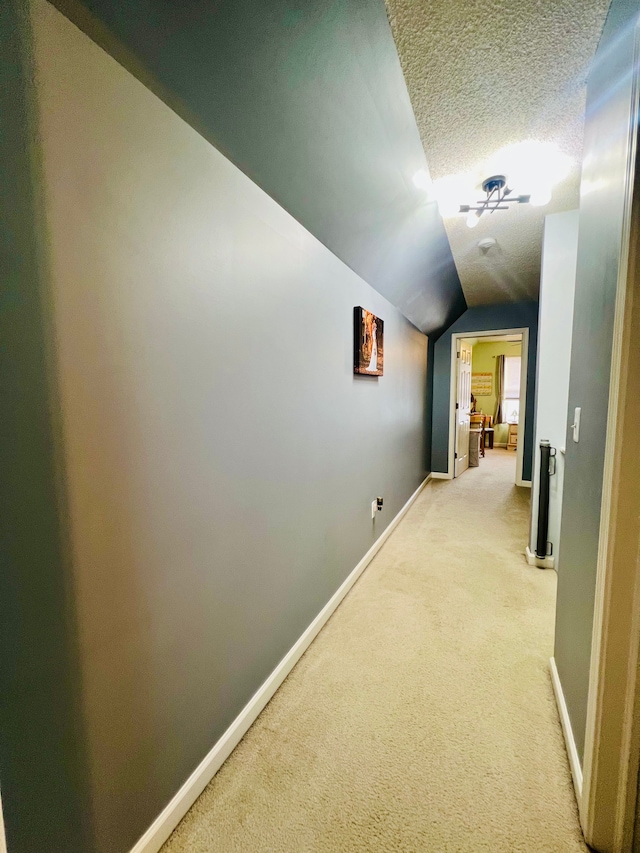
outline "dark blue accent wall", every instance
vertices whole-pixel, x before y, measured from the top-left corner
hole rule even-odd
[[[526,302],[470,308],[449,327],[435,343],[434,353],[432,445],[432,471],[448,473],[451,360],[451,341],[453,333],[486,331],[528,327],[529,333],[526,410],[523,464],[523,480],[530,480],[533,448],[538,312],[538,302]]]
[[[383,0],[271,0],[266,4],[248,0],[193,0],[183,3],[153,0],[54,0],[54,4],[179,113],[337,256],[390,301],[423,332],[437,335],[467,308],[443,224],[436,203],[425,203],[425,194],[413,185],[412,176],[427,164]]]

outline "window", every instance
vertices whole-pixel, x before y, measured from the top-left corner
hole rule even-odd
[[[521,356],[505,356],[504,361],[504,383],[502,408],[504,420],[509,423],[519,423],[520,388]]]

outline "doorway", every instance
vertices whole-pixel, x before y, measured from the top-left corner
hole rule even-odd
[[[523,480],[523,448],[526,413],[528,328],[458,333],[452,335],[449,461],[449,469],[455,478],[461,476],[469,466],[481,466],[483,461],[492,451],[505,449],[514,454],[514,481],[516,485],[530,487],[531,483]]]

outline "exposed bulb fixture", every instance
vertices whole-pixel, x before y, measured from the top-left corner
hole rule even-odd
[[[443,218],[456,217],[462,212],[478,211],[481,216],[497,209],[504,209],[512,203],[524,203],[528,201],[540,205],[549,204],[551,192],[569,176],[576,164],[552,142],[529,139],[502,147],[467,171],[443,176],[430,181],[429,196],[437,200],[440,213]],[[484,196],[481,200],[471,201],[477,198],[479,184],[483,188]],[[493,176],[482,182],[482,177],[487,175]]]
[[[530,201],[530,195],[509,196],[512,191],[507,185],[507,181],[505,175],[495,175],[483,180],[482,189],[485,193],[485,199],[478,200],[476,205],[460,205],[459,212],[468,214],[467,219],[467,225],[472,228],[477,224],[478,220],[485,212],[492,213],[496,210],[504,210],[509,209],[508,205],[512,203],[522,204]]]

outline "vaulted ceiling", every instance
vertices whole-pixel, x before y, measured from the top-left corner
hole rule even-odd
[[[578,207],[586,78],[606,17],[610,0],[409,0],[387,0],[388,14],[424,148],[435,195],[440,198],[447,233],[468,305],[538,298],[543,219],[548,214]],[[507,171],[515,156],[533,171],[516,190],[533,192],[555,166],[546,162],[559,154],[562,165],[550,204],[540,207],[524,205],[482,216],[474,229],[467,228],[465,215],[446,210],[446,202],[464,203],[481,198],[480,182],[495,171]],[[480,250],[478,240],[490,236],[497,240],[494,248]]]
[[[348,0],[183,0],[52,0],[60,9],[156,92],[338,256],[425,332],[437,336],[470,305],[537,299],[544,215],[576,207],[578,200],[586,78],[610,0],[386,0]],[[446,204],[473,201],[483,178],[504,167],[497,153],[506,146],[528,163],[549,149],[561,157],[564,170],[546,207],[525,205],[483,216],[472,231],[462,215],[448,212]],[[415,173],[431,174],[426,189],[413,185]],[[478,240],[491,235],[497,242],[489,249],[479,249]]]
[[[179,0],[53,0],[54,4],[164,100],[362,278],[379,291],[422,331],[436,334],[452,323],[466,307],[447,237],[437,206],[426,203],[411,177],[427,165],[383,0]]]

